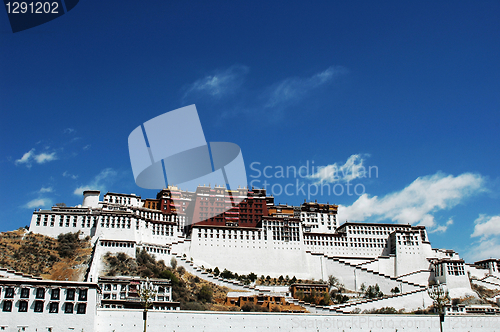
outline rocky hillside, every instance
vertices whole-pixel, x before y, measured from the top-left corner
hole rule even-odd
[[[79,239],[79,233],[72,233],[62,234],[56,239],[38,234],[27,232],[23,227],[15,231],[0,233],[0,267],[12,269],[16,271],[41,277],[45,279],[82,281],[89,262],[92,249],[89,238],[83,239]]]

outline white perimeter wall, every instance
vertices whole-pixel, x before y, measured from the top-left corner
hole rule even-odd
[[[173,331],[177,332],[194,331],[216,332],[227,331],[312,331],[316,332],[329,331],[370,331],[375,332],[400,331],[439,331],[439,317],[432,315],[335,315],[309,314],[242,313],[201,312],[185,311],[165,312],[149,311],[147,332]],[[144,323],[142,319],[142,310],[123,310],[99,309],[96,318],[96,332],[133,332],[142,331]],[[487,332],[500,331],[500,317],[476,316],[459,317],[455,316],[447,316],[444,323],[444,331],[454,331],[458,332],[475,331]]]

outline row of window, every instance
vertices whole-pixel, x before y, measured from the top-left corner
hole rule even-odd
[[[13,298],[15,294],[15,287],[5,287],[4,292],[4,298],[8,299],[9,298]],[[41,287],[37,287],[35,291],[35,299],[45,299],[45,288]],[[50,298],[52,300],[59,300],[61,291],[59,288],[52,288]],[[66,300],[75,300],[76,290],[72,288],[68,288],[66,291]],[[28,299],[30,296],[30,288],[20,288],[20,298],[24,299]],[[79,291],[78,300],[81,301],[87,301],[87,289],[80,289]]]
[[[105,196],[104,199],[105,202],[107,202],[121,204],[126,204],[130,205],[131,204],[131,200],[129,197],[111,196]]]
[[[100,242],[101,246],[110,247],[118,247],[133,248],[135,245],[135,243],[125,242],[106,241],[105,241],[102,241]]]
[[[29,303],[25,300],[18,300],[18,312],[28,312]],[[40,313],[44,311],[44,302],[38,300],[33,302],[33,311],[36,312],[40,312]],[[3,312],[12,312],[13,306],[13,301],[9,300],[4,300],[2,306]],[[60,305],[59,302],[49,302],[48,307],[49,313],[58,313]],[[63,304],[63,308],[64,313],[73,313],[75,308],[75,303],[67,302]],[[76,314],[86,314],[86,303],[77,303],[76,308]]]
[[[383,248],[387,247],[387,244],[381,243],[350,243],[338,242],[318,241],[305,241],[306,246],[307,245],[334,246],[358,247],[375,248]]]

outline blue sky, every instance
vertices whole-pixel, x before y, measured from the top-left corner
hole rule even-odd
[[[134,185],[126,138],[135,127],[160,114],[195,103],[208,141],[229,141],[241,146],[249,181],[267,182],[278,203],[299,204],[306,198],[340,205],[339,220],[426,224],[434,247],[455,249],[468,261],[497,256],[500,251],[500,141],[499,137],[500,121],[500,5],[499,1],[343,2],[319,1],[310,3],[290,1],[285,4],[268,2],[167,1],[146,5],[135,2],[83,0],[70,12],[48,23],[13,35],[5,13],[0,15],[0,95],[1,127],[0,186],[0,232],[28,225],[33,210],[61,202],[71,205],[81,204],[83,187],[155,197],[155,191],[142,189]],[[280,168],[296,169],[309,165],[309,172],[303,176],[280,173]],[[324,192],[313,195],[315,185],[323,186]]]

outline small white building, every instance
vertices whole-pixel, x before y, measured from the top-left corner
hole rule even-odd
[[[140,297],[139,292],[146,279],[138,277],[119,276],[117,277],[99,277],[99,285],[102,292],[100,296],[100,308],[123,309],[143,309]],[[155,293],[150,310],[180,310],[180,302],[174,302],[172,299],[172,288],[170,280],[164,279],[149,279],[153,286]]]
[[[65,281],[44,280],[5,269],[0,269],[0,330],[16,332],[23,331],[43,331],[50,332],[57,331],[62,325],[67,329],[77,331],[94,331],[94,326],[99,288],[96,283]]]

